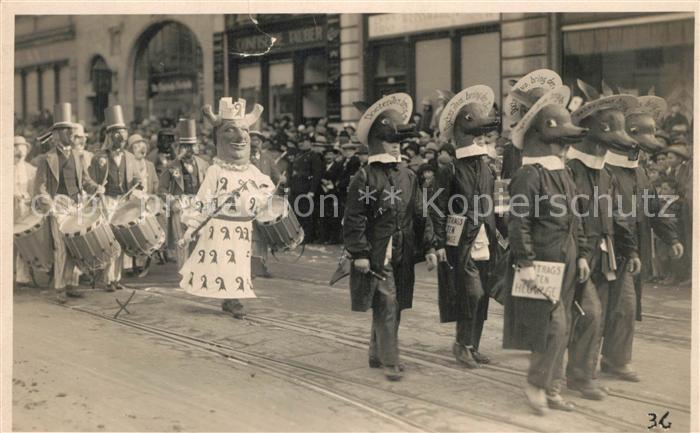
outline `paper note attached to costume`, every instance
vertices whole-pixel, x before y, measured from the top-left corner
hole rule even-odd
[[[466,217],[457,215],[447,215],[446,234],[446,245],[451,246],[458,246],[464,227],[466,221]]]
[[[553,302],[559,302],[561,291],[565,267],[565,263],[538,261],[533,261],[536,277],[536,288],[528,288],[524,283],[521,276],[522,274],[516,270],[512,288],[512,296],[535,299],[549,300]]]

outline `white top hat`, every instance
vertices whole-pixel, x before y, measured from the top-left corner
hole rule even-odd
[[[560,86],[546,93],[541,97],[534,104],[513,128],[511,134],[511,138],[514,146],[518,149],[523,148],[525,134],[530,127],[537,114],[545,107],[552,104],[560,105],[566,107],[570,97],[570,89],[565,86]]]
[[[493,105],[495,97],[493,90],[488,86],[484,85],[476,85],[464,89],[449,100],[442,111],[439,121],[439,129],[441,138],[448,140],[453,136],[453,128],[456,117],[462,107],[471,103],[475,103],[481,106],[484,116],[487,116]]]
[[[390,110],[394,110],[400,113],[403,122],[406,123],[410,120],[413,109],[413,103],[410,95],[403,93],[395,93],[383,97],[368,108],[362,115],[357,125],[356,135],[359,141],[363,144],[368,144],[368,135],[374,121],[384,112]]]
[[[550,91],[562,85],[562,79],[556,72],[548,69],[539,69],[529,73],[516,82],[512,88],[521,92],[526,93],[533,89],[542,89],[546,92]],[[509,127],[517,123],[522,116],[521,111],[521,105],[513,96],[510,91],[504,103],[504,123]]]

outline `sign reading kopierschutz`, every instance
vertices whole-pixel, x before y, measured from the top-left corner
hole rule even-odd
[[[512,289],[512,296],[546,300],[548,299],[555,302],[559,301],[561,292],[565,267],[565,263],[538,261],[533,261],[536,277],[536,283],[537,289],[527,287],[523,281],[520,273],[516,269]]]
[[[398,13],[394,14],[383,14],[370,16],[368,19],[368,34],[369,38],[377,38],[390,36],[403,35],[409,33],[415,33],[432,30],[468,26],[484,23],[497,22],[500,18],[499,13],[481,13],[459,14],[437,13]]]

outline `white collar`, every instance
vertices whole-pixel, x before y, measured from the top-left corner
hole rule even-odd
[[[566,155],[567,159],[574,160],[578,160],[589,168],[596,170],[602,169],[605,163],[606,155],[598,156],[589,154],[581,151],[573,147],[569,147]]]
[[[396,163],[401,162],[401,156],[395,157],[387,153],[380,153],[382,154],[370,155],[368,158],[368,165],[375,162],[386,163]]]
[[[532,157],[522,156],[522,165],[530,165],[539,164],[549,171],[560,170],[564,170],[564,164],[563,159],[555,155],[549,155],[547,156],[536,157]]]
[[[456,154],[456,158],[459,159],[482,155],[487,155],[488,153],[486,146],[476,144],[472,144],[465,147],[458,148],[455,150]]]
[[[247,170],[251,165],[250,163],[236,164],[231,162],[227,162],[217,157],[214,157],[213,162],[216,165],[226,170],[242,172]]]
[[[638,168],[638,160],[630,161],[627,156],[615,153],[608,151],[605,157],[605,162],[611,165],[626,168]]]

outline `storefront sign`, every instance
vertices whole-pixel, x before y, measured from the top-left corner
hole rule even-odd
[[[384,37],[402,35],[413,33],[458,27],[471,26],[471,25],[494,22],[498,21],[500,18],[498,13],[481,13],[459,14],[437,13],[399,13],[397,14],[383,14],[370,16],[368,20],[368,35],[370,39]]]
[[[152,82],[150,86],[151,94],[155,94],[170,93],[184,91],[192,91],[194,86],[192,79],[188,79],[178,78],[180,79],[157,81]]]
[[[276,51],[296,50],[311,45],[325,43],[325,30],[323,25],[293,29],[281,32],[272,32],[268,34],[276,39],[271,50]],[[262,52],[268,49],[270,44],[270,36],[258,34],[260,35],[241,37],[232,37],[232,45],[236,53],[253,53]]]

